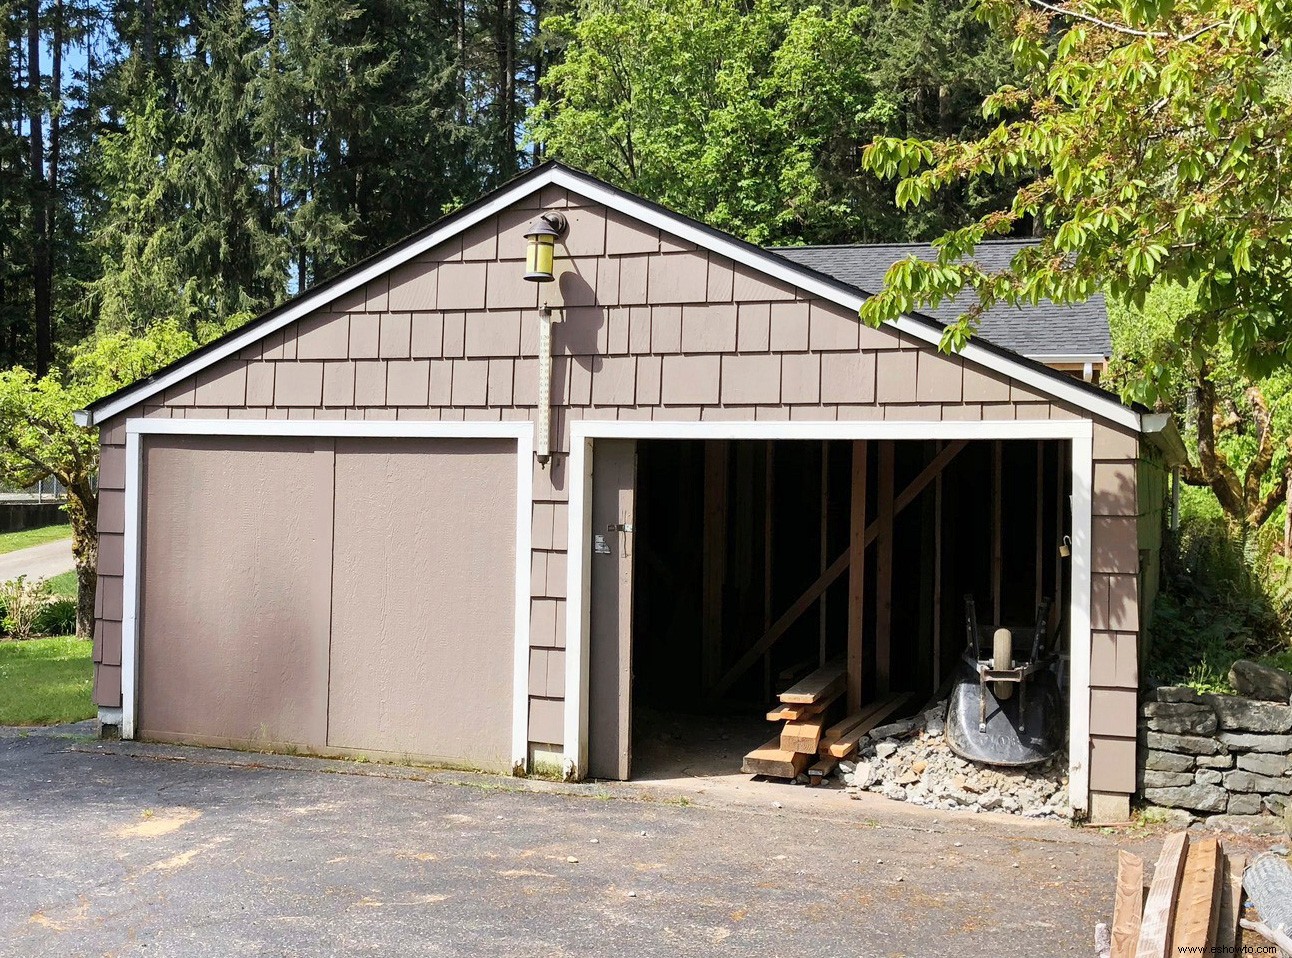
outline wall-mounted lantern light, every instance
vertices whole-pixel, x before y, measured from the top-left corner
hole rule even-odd
[[[554,247],[556,239],[564,235],[568,226],[565,216],[558,212],[552,211],[543,214],[530,225],[526,232],[527,247],[525,280],[537,282],[551,282],[554,278]]]
[[[551,405],[550,401],[552,368],[551,335],[552,308],[545,304],[539,310],[538,363],[536,443],[535,456],[540,465],[545,467],[551,458],[550,440],[551,432]],[[554,248],[556,239],[564,235],[568,228],[568,223],[564,215],[558,212],[552,211],[543,214],[530,225],[525,234],[527,241],[525,280],[542,283],[554,281]]]

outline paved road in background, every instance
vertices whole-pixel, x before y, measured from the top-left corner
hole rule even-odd
[[[98,744],[88,737],[0,730],[0,955],[295,956],[301,955],[685,956],[1082,956],[1093,954],[1093,924],[1111,913],[1117,845],[1155,854],[1154,841],[987,815],[941,815],[885,803],[886,815],[840,794],[782,786],[808,803],[686,804],[650,786],[555,786],[487,776],[127,743]]]
[[[0,555],[0,582],[8,581],[24,574],[29,578],[48,578],[74,569],[74,564],[70,538],[23,549]]]

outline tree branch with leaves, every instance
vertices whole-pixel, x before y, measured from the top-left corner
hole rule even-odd
[[[1154,289],[1189,290],[1188,304],[1174,319],[1169,338],[1177,347],[1171,360],[1151,362],[1123,383],[1125,397],[1160,405],[1173,380],[1186,380],[1194,391],[1198,460],[1185,476],[1212,488],[1233,522],[1256,525],[1268,518],[1286,479],[1275,466],[1286,444],[1287,431],[1271,413],[1259,383],[1292,363],[1292,164],[1286,163],[1292,141],[1287,41],[1292,30],[1292,11],[1278,0],[981,0],[979,14],[1013,35],[1013,50],[1026,80],[998,90],[983,107],[997,125],[974,142],[881,138],[866,147],[863,162],[873,172],[898,180],[897,201],[904,206],[929,205],[940,191],[985,177],[1024,176],[1030,180],[1007,203],[938,239],[936,261],[900,261],[889,270],[884,289],[864,304],[861,316],[874,324],[973,289],[976,302],[944,335],[943,348],[958,349],[976,332],[981,313],[998,303],[1074,302],[1104,291],[1116,301],[1140,308]],[[1240,387],[1242,428],[1255,439],[1245,466],[1232,466],[1216,433],[1238,428],[1216,418],[1223,405],[1213,377],[1221,353],[1252,391]],[[1017,254],[1005,270],[987,271],[974,260],[975,247],[986,238],[1020,232],[1039,232],[1040,243]]]
[[[87,639],[92,634],[97,574],[97,547],[99,443],[97,432],[74,425],[73,412],[187,354],[199,343],[172,321],[155,323],[140,337],[121,332],[101,336],[76,350],[66,372],[55,372],[39,377],[22,366],[0,372],[0,481],[22,489],[51,477],[67,489],[66,509],[72,530],[72,545],[78,585],[77,636]]]

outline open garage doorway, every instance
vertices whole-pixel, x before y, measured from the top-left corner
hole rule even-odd
[[[597,439],[592,468],[590,575],[589,773],[596,778],[647,778],[740,773],[742,757],[776,731],[767,718],[779,694],[825,664],[843,663],[848,685],[827,708],[831,723],[896,693],[909,693],[893,717],[915,712],[948,694],[966,645],[965,595],[973,595],[981,624],[1032,625],[1041,602],[1051,601],[1046,626],[1065,650],[1069,567],[1061,548],[1069,528],[1067,442],[1058,440],[823,440]]]

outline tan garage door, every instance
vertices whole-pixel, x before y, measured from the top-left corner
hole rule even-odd
[[[157,436],[145,439],[138,726],[141,737],[226,744],[256,744],[400,754],[501,770],[510,766],[515,582],[515,442],[504,440],[249,438]]]

